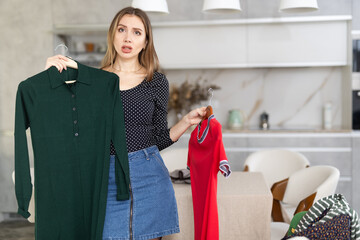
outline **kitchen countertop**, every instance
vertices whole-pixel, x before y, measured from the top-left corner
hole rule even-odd
[[[315,128],[272,128],[265,130],[264,130],[257,128],[245,128],[237,130],[225,128],[223,126],[222,131],[223,135],[254,134],[360,134],[360,130],[346,129],[337,129],[337,128],[326,130],[327,129]],[[196,126],[192,126],[194,127],[188,129],[185,134],[190,134]]]
[[[289,128],[281,128],[269,129],[265,130],[253,128],[246,128],[238,130],[235,130],[223,128],[222,131],[224,133],[265,133],[263,134],[270,133],[349,133],[353,132],[353,130],[345,129],[331,129],[327,130],[323,129],[315,129],[317,128],[311,129]]]

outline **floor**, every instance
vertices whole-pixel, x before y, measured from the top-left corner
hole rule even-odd
[[[8,221],[0,222],[0,239],[3,240],[33,240],[35,239],[34,228],[34,224],[29,222],[25,220],[11,220],[13,221]]]

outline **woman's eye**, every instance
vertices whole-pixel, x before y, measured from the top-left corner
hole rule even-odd
[[[120,32],[124,32],[126,30],[123,28],[119,28],[118,31]]]
[[[142,32],[138,31],[133,32],[136,34],[134,35],[139,35],[140,37],[141,33]]]

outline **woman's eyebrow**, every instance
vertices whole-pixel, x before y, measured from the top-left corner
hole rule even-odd
[[[143,31],[143,29],[134,27],[133,29],[140,31]],[[118,26],[121,26],[127,28],[127,26],[119,23]]]

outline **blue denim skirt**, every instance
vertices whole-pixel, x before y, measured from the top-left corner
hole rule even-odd
[[[151,147],[137,151],[128,154],[130,172],[131,194],[130,200],[122,201],[116,201],[115,164],[115,156],[110,156],[110,167],[106,214],[103,232],[103,240],[146,240],[172,234],[179,232],[179,227],[177,206],[173,187],[166,167],[156,146]]]

